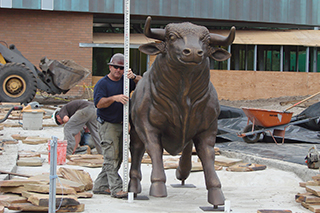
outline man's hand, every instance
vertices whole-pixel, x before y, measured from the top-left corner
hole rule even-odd
[[[69,118],[66,114],[66,116],[64,116],[63,120],[62,118],[63,123],[67,123],[69,120]]]
[[[136,77],[136,76],[132,71],[129,67],[129,69],[127,75],[128,78],[131,79],[135,79]]]
[[[126,104],[129,99],[130,98],[122,94],[117,95],[113,96],[114,100],[114,101],[119,102],[123,104]]]

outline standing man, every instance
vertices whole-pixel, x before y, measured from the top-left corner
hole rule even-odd
[[[101,145],[103,150],[104,160],[103,166],[101,171],[94,183],[93,193],[98,194],[111,194],[112,197],[121,198],[127,197],[127,192],[122,191],[122,179],[118,173],[122,162],[123,136],[122,138],[123,130],[123,105],[129,101],[129,98],[123,94],[124,80],[124,55],[120,53],[115,53],[108,64],[109,66],[110,73],[98,81],[94,89],[94,103],[97,108],[97,119],[100,123],[99,128],[99,132],[101,139]],[[134,90],[137,82],[143,77],[134,74],[129,68],[127,76],[130,80],[130,92]]]
[[[54,117],[55,121],[58,125],[65,123],[64,130],[64,140],[67,140],[67,155],[73,155],[80,141],[80,135],[79,133],[85,125],[89,129],[96,149],[99,154],[102,154],[102,152],[98,130],[98,123],[96,119],[96,110],[93,102],[82,100],[73,100],[65,105],[59,110],[54,113]]]

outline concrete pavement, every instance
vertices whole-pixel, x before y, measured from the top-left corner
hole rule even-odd
[[[259,209],[286,209],[294,212],[304,213],[311,212],[304,208],[298,203],[295,202],[295,196],[298,192],[303,193],[306,189],[299,187],[299,182],[311,180],[312,176],[319,174],[319,170],[309,170],[307,166],[282,160],[276,160],[270,157],[258,156],[251,153],[245,153],[224,146],[218,143],[216,147],[220,147],[223,156],[234,158],[240,158],[245,162],[263,164],[267,165],[267,169],[261,171],[249,172],[234,172],[226,171],[225,168],[217,172],[222,185],[222,189],[226,199],[231,202],[231,209],[233,213],[255,213]],[[141,196],[147,197],[149,200],[135,200],[131,203],[124,199],[120,199],[112,198],[107,195],[94,195],[89,199],[80,199],[80,202],[85,204],[85,213],[114,212],[143,212],[169,212],[173,213],[184,212],[204,212],[200,207],[212,207],[207,201],[207,192],[205,185],[203,172],[192,172],[186,183],[195,185],[195,188],[175,188],[170,185],[180,183],[175,177],[175,170],[166,170],[168,197],[162,198],[156,198],[149,196],[151,165],[143,164],[142,169],[143,175]],[[34,145],[27,145],[20,142],[15,145],[6,145],[5,152],[0,157],[1,164],[0,169],[17,173],[34,175],[50,171],[50,167],[47,161],[48,157],[46,149],[48,144]],[[20,127],[5,128],[0,133],[3,134],[0,139],[11,139],[12,134],[18,134],[46,137],[56,136],[63,139],[63,134],[62,127],[45,127],[41,130],[24,130]],[[42,157],[45,161],[42,167],[19,167],[15,166],[15,162],[18,150],[32,150],[42,152]],[[100,168],[90,168],[75,166],[64,165],[62,166],[77,169],[82,169],[90,173],[92,179],[95,180],[100,171]],[[52,121],[48,119],[43,123],[51,123]],[[16,212],[6,209],[5,212]],[[16,121],[9,120],[11,123]],[[122,176],[122,167],[120,173]],[[5,177],[1,175],[2,180]]]

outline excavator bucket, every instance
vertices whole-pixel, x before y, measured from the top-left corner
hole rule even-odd
[[[54,82],[55,86],[65,91],[70,89],[76,85],[78,83],[86,78],[91,73],[89,69],[87,69],[76,63],[72,60],[63,60],[59,62],[60,61],[54,60],[47,60],[46,63],[41,64],[42,71],[43,70],[50,70],[52,74],[53,84]],[[43,67],[48,66],[45,68]]]

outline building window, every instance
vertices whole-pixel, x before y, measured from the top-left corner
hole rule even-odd
[[[275,46],[259,45],[258,48],[257,59],[258,67],[257,65],[258,70],[263,71],[280,71],[280,46]]]
[[[307,53],[307,49],[306,47],[298,46],[284,46],[284,61],[283,63],[284,67],[284,71],[297,72],[306,72],[306,62],[307,64],[308,62],[308,67],[309,65],[310,58],[307,62],[307,56],[306,51]]]
[[[320,72],[320,63],[317,62],[320,60],[320,54],[317,50],[317,47],[293,46],[283,46],[283,53],[280,45],[257,45],[257,52],[255,53],[255,45],[244,45],[232,44],[231,49],[230,70],[254,70],[254,64],[256,62],[257,71],[279,71],[283,69],[282,71],[291,72]],[[210,69],[225,69],[225,63],[212,62],[214,64]],[[255,62],[255,55],[257,56],[257,61]],[[217,63],[220,65],[216,66]]]
[[[3,8],[12,8],[12,0],[0,0],[0,6]]]
[[[231,55],[232,53],[231,60],[231,70],[253,70],[254,60],[254,45],[232,45],[231,48]]]
[[[55,0],[41,0],[41,9],[44,10],[53,10],[53,3],[54,5],[53,1]]]

